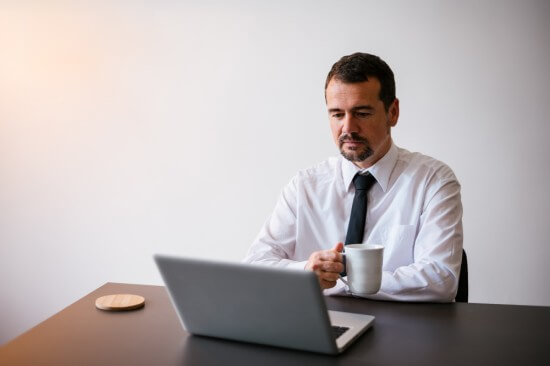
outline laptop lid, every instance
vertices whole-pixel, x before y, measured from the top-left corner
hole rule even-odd
[[[155,259],[174,305],[184,327],[189,333],[201,335],[325,353],[339,353],[346,345],[337,345],[331,329],[330,318],[339,314],[329,316],[315,273],[308,271],[276,268],[246,264],[219,262],[187,258],[179,258],[155,254]],[[361,314],[365,329],[372,321],[373,317]],[[350,341],[364,330],[363,328],[358,334],[347,335]]]

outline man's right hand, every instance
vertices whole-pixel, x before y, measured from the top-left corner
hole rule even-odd
[[[321,288],[326,289],[331,288],[335,286],[340,274],[344,269],[342,252],[344,247],[343,243],[339,242],[334,248],[328,250],[316,251],[311,254],[307,263],[305,269],[314,271],[317,275]]]

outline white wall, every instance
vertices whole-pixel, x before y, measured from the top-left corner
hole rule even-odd
[[[402,113],[393,137],[398,145],[432,155],[450,164],[463,185],[465,244],[470,260],[470,299],[474,302],[550,305],[549,269],[550,239],[548,181],[550,86],[550,7],[546,1],[435,1],[431,2],[319,1],[258,2],[253,1],[152,1],[94,3],[18,1],[0,2],[0,345],[106,282],[162,283],[150,256],[157,252],[231,260],[242,258],[274,204],[280,190],[296,171],[338,152],[330,140],[323,97],[323,83],[330,66],[342,55],[361,50],[381,55],[395,70]]]

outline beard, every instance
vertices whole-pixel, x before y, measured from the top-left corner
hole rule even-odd
[[[359,162],[363,161],[372,156],[374,152],[371,147],[367,139],[354,132],[350,134],[345,133],[338,138],[340,152],[343,157],[352,162]],[[362,143],[358,146],[350,147],[344,150],[343,146],[345,142],[357,142]]]

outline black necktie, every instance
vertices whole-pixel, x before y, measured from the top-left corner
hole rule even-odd
[[[345,244],[349,244],[362,243],[365,229],[367,206],[367,195],[369,190],[376,181],[376,179],[368,172],[364,175],[357,173],[353,179],[353,182],[356,190],[354,198],[346,237]],[[347,275],[345,267],[346,261],[343,257],[344,271],[340,273],[342,277]]]
[[[354,185],[356,189],[352,207],[351,214],[346,237],[345,244],[362,243],[365,229],[365,225],[367,208],[367,197],[368,191],[377,180],[368,172],[364,175],[356,174],[353,180]]]

